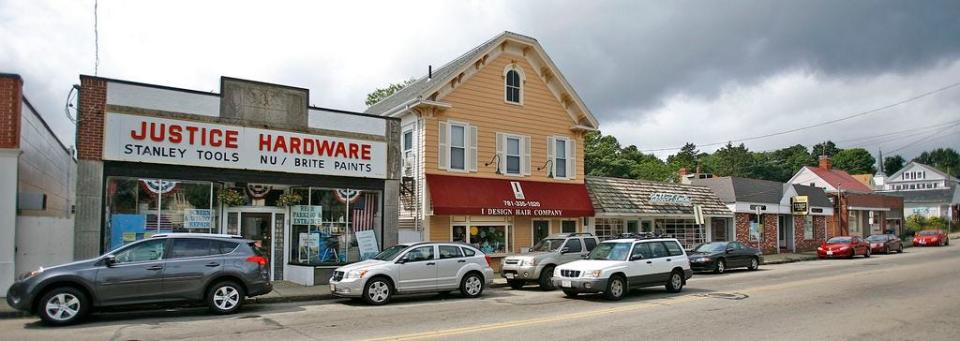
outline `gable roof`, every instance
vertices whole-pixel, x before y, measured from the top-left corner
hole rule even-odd
[[[719,178],[696,179],[692,180],[693,184],[706,186],[711,188],[725,203],[746,202],[779,204],[782,198],[784,191],[784,183],[774,181],[735,177],[717,177]]]
[[[537,40],[531,37],[507,31],[504,32],[483,43],[433,71],[432,78],[425,75],[386,98],[368,108],[364,113],[379,115],[389,115],[393,109],[402,106],[408,102],[427,97],[459,74],[465,69],[508,40],[530,46],[539,54],[551,70],[553,75],[565,89],[576,106],[580,109],[593,129],[598,127],[598,122],[569,83],[543,49]],[[533,70],[538,74],[538,70]]]
[[[899,170],[886,178],[889,179],[896,180],[904,172],[910,167],[915,165],[923,168],[937,174],[942,176],[946,179],[951,180],[956,182],[960,182],[960,180],[944,172],[937,168],[930,165],[919,163],[920,162],[911,161],[905,165]]]
[[[828,169],[810,166],[805,166],[804,168],[809,170],[833,187],[842,190],[869,193],[874,191],[866,185],[862,183],[846,172],[842,170],[832,168]]]
[[[693,205],[701,205],[704,215],[721,216],[729,216],[733,214],[708,187],[703,186],[656,182],[642,180],[587,176],[585,180],[590,198],[596,213],[649,215],[664,214],[693,214]],[[655,193],[680,194],[689,196],[691,204],[651,203],[649,198]]]
[[[807,196],[809,201],[809,205],[815,207],[833,207],[833,205],[829,198],[823,190],[823,189],[818,187],[798,184],[792,184],[793,187],[798,196]],[[786,185],[790,187],[790,184]]]

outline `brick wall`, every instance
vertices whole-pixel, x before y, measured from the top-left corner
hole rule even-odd
[[[18,148],[20,141],[21,116],[22,104],[22,80],[18,75],[6,74],[0,75],[0,148]]]
[[[735,213],[736,227],[736,240],[751,247],[758,248],[765,254],[770,254],[777,253],[778,249],[777,230],[777,225],[778,215],[772,214],[762,214],[763,231],[762,234],[763,242],[759,243],[749,239],[750,214],[744,213]]]
[[[794,218],[795,243],[797,252],[814,251],[825,239],[826,216],[813,216],[813,239],[808,240],[804,238],[804,233],[806,221],[804,216],[796,215]]]
[[[101,79],[85,76],[81,76],[81,88],[79,92],[79,119],[77,133],[77,145],[78,159],[83,160],[102,160],[102,155],[103,133],[106,102],[106,81]]]

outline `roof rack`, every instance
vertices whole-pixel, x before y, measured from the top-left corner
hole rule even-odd
[[[243,239],[243,237],[239,235],[221,234],[199,233],[158,233],[151,236],[151,238],[174,237],[203,237],[224,238],[239,239]]]
[[[652,232],[635,232],[637,233],[630,232],[620,234],[620,238],[625,239],[635,239],[639,240],[646,239],[672,238],[673,236],[665,234],[656,234]]]

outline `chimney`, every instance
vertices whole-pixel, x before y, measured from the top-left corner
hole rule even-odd
[[[826,170],[830,170],[831,166],[830,157],[826,155],[823,155],[819,156],[819,168]]]

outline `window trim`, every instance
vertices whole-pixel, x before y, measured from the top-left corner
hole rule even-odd
[[[507,133],[502,133],[504,137],[503,155],[504,159],[503,175],[518,177],[523,177],[524,152],[524,144],[523,146],[524,137],[519,135]],[[518,146],[518,152],[516,156],[518,157],[518,168],[516,173],[510,173],[507,161],[510,156],[509,151],[509,139],[516,139]]]
[[[512,105],[523,106],[524,104],[525,93],[524,92],[525,79],[525,74],[520,66],[516,64],[512,63],[507,65],[504,69],[502,74],[503,80],[503,97],[504,103]],[[508,100],[506,88],[510,87],[507,82],[508,80],[507,76],[510,71],[516,71],[519,77],[519,83],[518,87],[519,97],[520,97],[518,102],[515,102]]]
[[[566,165],[570,165],[570,157],[571,138],[566,136],[561,136],[557,135],[552,137],[553,149],[553,153],[551,161],[551,165],[553,172],[553,178],[560,180],[571,180],[576,177],[571,176],[570,172],[566,169]],[[557,160],[561,158],[558,157],[558,152],[556,145],[558,141],[563,141],[565,153],[564,160],[565,160],[565,175],[561,177],[558,174]],[[575,168],[572,172],[576,172]]]

